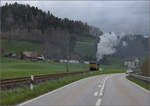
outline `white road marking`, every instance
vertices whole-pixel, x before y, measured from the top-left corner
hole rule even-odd
[[[103,96],[103,92],[102,91],[99,95],[101,98]]]
[[[104,88],[104,83],[102,87],[100,90],[99,96],[103,96]]]
[[[59,91],[65,88],[73,85],[76,84],[82,80],[82,81],[87,79],[89,78],[84,78],[86,79],[82,79],[71,83],[60,88],[58,88],[54,90],[42,95],[35,98],[29,100],[17,105],[18,106],[22,106],[28,103],[32,102],[36,100],[41,99],[41,98],[54,93]]]
[[[98,85],[98,88],[101,88],[101,85]]]
[[[96,103],[96,106],[100,106],[101,105],[101,101],[103,100],[99,99],[98,99]]]
[[[102,87],[101,87],[99,95],[101,98],[104,94],[104,90],[106,81],[109,77],[108,76],[104,78],[103,81]]]
[[[98,92],[96,92],[95,91],[94,96],[97,96],[98,94]]]

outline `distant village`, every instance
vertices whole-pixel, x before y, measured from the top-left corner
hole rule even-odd
[[[139,58],[134,56],[130,57],[127,57],[124,61],[124,66],[130,68],[139,68],[140,62]]]
[[[47,59],[44,57],[45,56],[37,52],[30,52],[32,51],[28,52],[30,51],[20,52],[20,54],[18,55],[15,53],[5,52],[4,49],[2,49],[0,50],[3,57],[15,58],[23,60],[39,61],[50,61],[50,59]],[[82,62],[78,60],[69,60],[65,59],[61,59],[59,60],[54,60],[61,63],[67,62],[72,63],[80,63]],[[85,61],[81,63],[90,64],[89,63],[88,61],[87,61]]]
[[[5,52],[4,49],[1,49],[0,51],[3,57],[4,55],[4,57],[17,58],[23,60],[39,61],[50,61],[50,60],[45,58],[44,55],[41,54],[37,52],[26,52],[28,51],[24,52],[20,52],[20,54],[18,55],[15,53]],[[140,62],[139,58],[135,56],[130,56],[132,57],[128,57],[125,59],[124,60],[123,66],[129,68],[139,68]],[[59,59],[61,60],[57,60],[57,62],[63,63],[67,62],[72,63],[80,63],[82,62],[78,60],[71,60],[63,59]],[[81,63],[87,64],[89,64],[89,61],[84,61]]]

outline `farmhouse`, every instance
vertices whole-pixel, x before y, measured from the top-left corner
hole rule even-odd
[[[139,57],[129,57],[127,58],[126,58],[124,62],[124,66],[130,68],[138,68],[139,66],[139,62],[140,62],[138,58]]]
[[[25,52],[21,53],[21,59],[32,60],[45,60],[44,56],[43,56],[36,52]]]

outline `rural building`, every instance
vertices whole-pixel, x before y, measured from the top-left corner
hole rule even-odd
[[[84,64],[89,64],[89,61],[84,61]]]
[[[77,60],[65,60],[61,59],[60,61],[59,59],[59,62],[64,63],[64,62],[75,63],[79,63],[79,61]]]
[[[124,66],[130,68],[138,68],[139,66],[139,62],[140,62],[138,58],[139,57],[129,57],[127,58],[126,58],[124,62]]]
[[[22,60],[23,59],[32,60],[45,60],[44,56],[43,56],[36,52],[23,52],[21,55]]]

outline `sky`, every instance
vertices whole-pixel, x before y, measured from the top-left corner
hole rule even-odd
[[[18,1],[18,3],[27,4],[38,7],[39,8],[45,11],[49,11],[48,10],[55,16],[62,18],[68,18],[72,20],[80,20],[89,24],[90,25],[100,28],[103,32],[121,32],[128,33],[150,35],[150,2],[148,1],[122,1],[74,1],[42,1],[38,0],[34,1],[33,0],[31,1]],[[3,6],[6,2],[6,1],[2,1],[1,3]],[[16,1],[14,1],[7,1],[8,3],[12,3]]]

